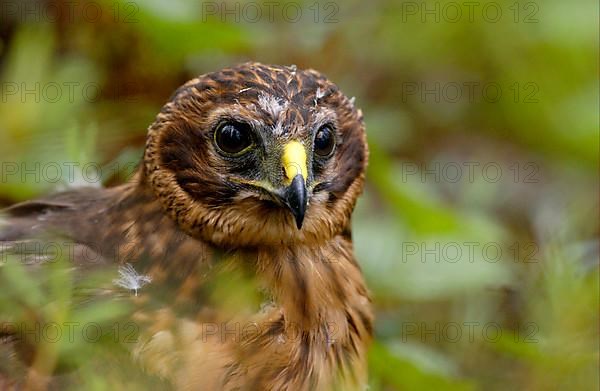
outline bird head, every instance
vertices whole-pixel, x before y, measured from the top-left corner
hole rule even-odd
[[[183,230],[190,234],[218,245],[237,246],[276,245],[303,242],[318,242],[348,230],[352,211],[363,186],[368,151],[361,111],[331,82],[314,70],[300,70],[295,67],[269,66],[256,63],[248,63],[198,77],[180,87],[162,109],[149,129],[144,157],[143,176],[167,212]]]

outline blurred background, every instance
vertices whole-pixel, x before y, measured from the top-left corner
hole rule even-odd
[[[146,128],[177,86],[200,74],[248,60],[318,69],[339,85],[364,112],[371,151],[367,190],[358,205],[352,226],[357,255],[366,276],[376,308],[376,338],[369,357],[371,390],[496,390],[598,389],[599,346],[598,199],[599,130],[598,1],[485,1],[479,2],[374,0],[265,2],[154,0],[2,1],[0,8],[0,207],[82,183],[111,186],[125,181],[141,157]],[[0,310],[16,304],[0,300]]]

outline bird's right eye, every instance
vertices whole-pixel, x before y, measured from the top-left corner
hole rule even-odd
[[[225,154],[231,156],[238,156],[249,150],[254,143],[250,127],[248,124],[237,122],[227,122],[218,126],[214,135],[214,141],[219,150]]]

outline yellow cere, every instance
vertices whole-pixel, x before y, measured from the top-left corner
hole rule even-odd
[[[297,174],[301,174],[306,181],[307,177],[306,151],[303,145],[297,141],[292,141],[285,145],[282,157],[282,162],[286,176],[286,183],[289,184]]]

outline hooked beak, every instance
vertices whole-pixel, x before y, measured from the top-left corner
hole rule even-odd
[[[303,176],[299,174],[294,177],[291,183],[287,188],[285,192],[284,201],[287,206],[295,217],[296,224],[298,229],[301,229],[304,218],[307,205],[307,191],[305,182]]]
[[[283,201],[293,214],[298,229],[301,229],[305,214],[308,202],[307,188],[306,183],[307,174],[306,153],[305,149],[299,141],[290,141],[284,148],[282,159],[282,163],[285,175],[286,188],[283,197]]]

